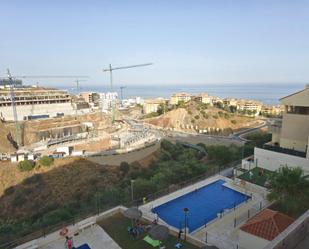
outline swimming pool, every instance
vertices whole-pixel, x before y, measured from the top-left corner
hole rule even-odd
[[[165,203],[152,209],[152,212],[157,214],[163,220],[170,225],[180,229],[184,227],[184,208],[188,208],[187,225],[188,223],[189,233],[201,227],[217,217],[217,214],[221,212],[225,209],[231,209],[250,198],[250,197],[234,190],[224,186],[225,180],[218,180],[210,184]]]

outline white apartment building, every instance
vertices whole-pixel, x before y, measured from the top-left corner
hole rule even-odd
[[[106,93],[99,93],[99,98],[98,102],[100,107],[102,111],[106,111],[110,109],[112,107],[112,103],[114,102],[116,103],[118,99],[118,93],[116,92],[108,92]]]

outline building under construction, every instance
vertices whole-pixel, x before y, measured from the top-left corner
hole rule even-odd
[[[23,120],[38,116],[47,117],[55,117],[61,115],[65,115],[74,114],[75,111],[72,104],[72,100],[70,95],[67,91],[63,90],[49,88],[35,87],[14,87],[14,94],[13,96],[10,87],[2,87],[0,90],[0,118],[7,121],[14,120],[14,114],[12,105],[15,101],[18,121]]]

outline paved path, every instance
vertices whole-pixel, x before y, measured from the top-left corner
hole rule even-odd
[[[116,155],[99,156],[87,157],[88,160],[104,165],[120,165],[121,162],[125,161],[129,163],[133,163],[132,162],[141,160],[146,157],[158,150],[160,147],[160,143],[158,142],[153,146],[145,148],[141,148],[140,150],[128,153]]]
[[[104,248],[113,249],[121,249],[121,248],[100,226],[96,225],[91,228],[88,228],[81,232],[76,236],[73,236],[73,242],[75,247],[77,247],[87,243],[91,249],[100,249]],[[59,239],[51,242],[44,246],[38,248],[43,249],[65,249],[64,242],[65,244],[65,239],[63,238],[64,239]]]

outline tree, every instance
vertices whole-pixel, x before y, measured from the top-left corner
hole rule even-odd
[[[48,167],[53,163],[54,159],[47,156],[43,156],[41,159],[40,157],[39,164],[43,166]]]
[[[161,103],[158,107],[157,112],[160,116],[161,115],[165,113],[167,108],[166,105],[166,104]]]
[[[31,171],[34,167],[35,165],[34,161],[25,160],[20,162],[19,161],[18,165],[17,165],[20,171]]]
[[[130,168],[129,164],[126,162],[124,161],[120,163],[120,169],[121,171],[124,175],[127,174]]]
[[[285,166],[280,168],[277,172],[270,177],[270,185],[271,191],[268,195],[268,199],[271,201],[276,201],[281,210],[289,215],[296,216],[300,214],[309,208],[309,183],[308,179],[309,175],[304,175],[302,168],[298,167],[294,168]]]
[[[229,110],[231,113],[235,113],[237,109],[237,106],[231,105],[230,107],[229,105]]]
[[[213,105],[216,107],[221,109],[225,108],[223,106],[223,103],[221,102],[217,102]]]

